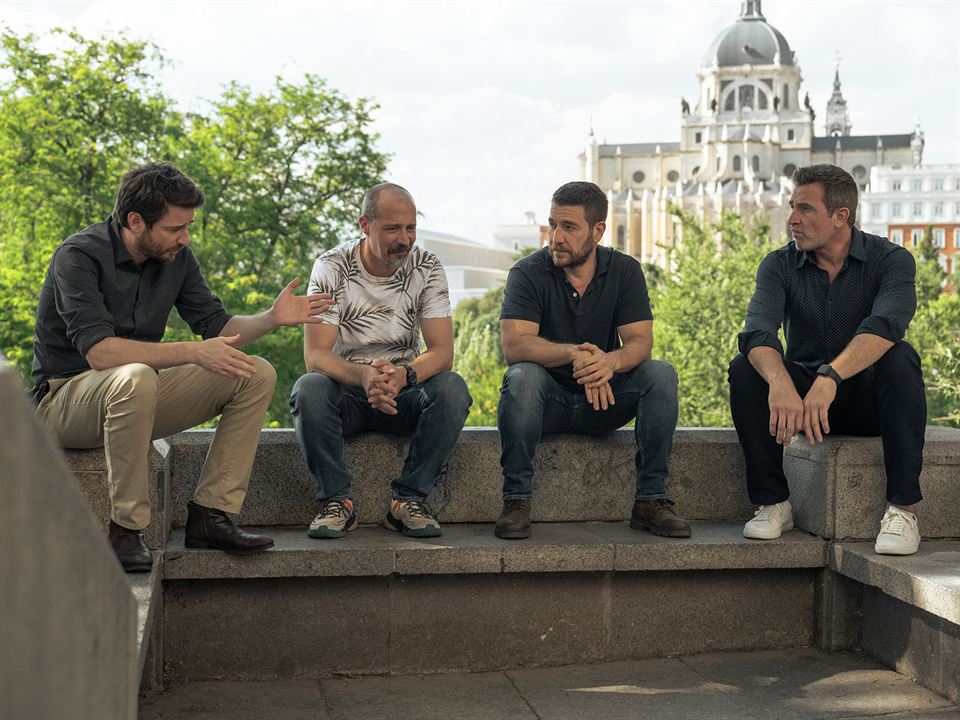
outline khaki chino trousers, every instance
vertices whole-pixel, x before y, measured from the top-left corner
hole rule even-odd
[[[91,370],[69,378],[50,380],[50,391],[35,410],[38,420],[62,447],[76,449],[104,447],[113,522],[128,529],[141,530],[149,524],[148,454],[151,441],[188,429],[219,415],[220,421],[208,452],[194,497],[196,504],[238,514],[244,501],[265,413],[274,393],[277,373],[267,361],[255,356],[256,372],[250,379],[233,379],[215,375],[193,364],[158,371],[138,362],[102,371]]]

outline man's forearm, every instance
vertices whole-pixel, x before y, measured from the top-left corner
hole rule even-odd
[[[157,370],[189,364],[195,361],[196,342],[146,342],[114,337],[107,337],[95,344],[86,354],[86,360],[93,370],[103,370],[133,363],[145,364]]]
[[[418,384],[438,374],[452,369],[453,359],[453,348],[446,346],[435,346],[429,348],[412,361],[409,364],[416,373],[418,378]]]
[[[746,356],[748,360],[754,368],[769,385],[782,381],[791,379],[786,369],[783,358],[779,352],[767,346],[758,346],[751,349]]]
[[[544,338],[534,335],[522,335],[504,344],[504,353],[507,364],[510,365],[521,362],[532,362],[548,368],[559,367],[572,362],[574,355],[578,350],[577,346],[572,344],[555,343]]]
[[[266,310],[254,315],[238,315],[231,317],[219,334],[222,337],[241,336],[238,345],[244,345],[254,342],[278,326],[274,320],[271,310]]]
[[[652,339],[644,338],[636,338],[625,342],[621,348],[608,353],[614,360],[616,373],[620,373],[629,372],[650,358],[652,354]]]
[[[862,333],[855,336],[847,346],[830,364],[843,380],[850,378],[876,363],[895,343],[879,336],[867,333]]]
[[[366,365],[349,361],[330,350],[315,349],[309,352],[305,358],[306,367],[308,372],[322,372],[341,384],[361,386],[363,371]]]

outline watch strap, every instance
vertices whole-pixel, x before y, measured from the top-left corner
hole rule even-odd
[[[834,370],[830,364],[822,364],[817,371],[817,376],[823,376],[830,377],[836,384],[839,387],[842,381],[842,379],[838,373]]]

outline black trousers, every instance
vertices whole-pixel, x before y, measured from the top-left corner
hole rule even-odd
[[[926,401],[919,356],[909,344],[901,341],[888,350],[873,366],[842,382],[827,415],[832,435],[881,436],[887,483],[886,497],[889,502],[898,505],[910,505],[922,499],[919,483],[926,422]],[[745,457],[748,491],[752,504],[767,505],[781,502],[789,498],[789,488],[783,470],[783,449],[769,433],[769,386],[744,355],[740,353],[730,364],[728,373],[732,416]],[[800,396],[804,397],[816,378],[816,369],[790,362],[784,362]]]

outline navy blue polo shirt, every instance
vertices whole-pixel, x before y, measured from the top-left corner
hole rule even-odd
[[[611,248],[597,247],[597,270],[582,297],[567,279],[563,269],[555,266],[546,247],[517,262],[509,272],[499,319],[525,320],[539,324],[538,335],[552,342],[566,344],[592,343],[606,352],[618,349],[621,345],[618,328],[632,323],[653,319],[646,282],[640,263],[636,259]],[[582,390],[573,377],[572,363],[554,368],[546,368],[552,377],[565,388],[572,391]]]

